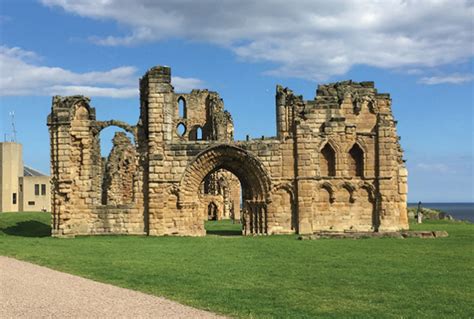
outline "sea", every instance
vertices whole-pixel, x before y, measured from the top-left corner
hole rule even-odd
[[[426,203],[422,202],[421,205],[423,207],[434,209],[445,212],[449,214],[457,220],[467,220],[474,223],[474,203]],[[408,207],[417,207],[418,203],[408,203]]]

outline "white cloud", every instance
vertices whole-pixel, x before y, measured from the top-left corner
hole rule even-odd
[[[172,76],[172,83],[174,87],[176,92],[180,92],[182,93],[190,91],[193,89],[202,88],[204,84],[202,80],[194,78],[185,78],[176,76]]]
[[[415,166],[418,168],[424,171],[441,173],[445,173],[450,172],[450,171],[449,167],[445,164],[441,163],[419,163]]]
[[[138,88],[119,88],[83,86],[68,85],[70,86],[55,85],[49,88],[50,91],[50,95],[82,95],[100,97],[128,98],[138,96]]]
[[[15,47],[0,46],[0,68],[2,75],[0,79],[0,95],[6,96],[33,95],[39,96],[46,95],[78,95],[99,96],[117,98],[138,97],[138,76],[136,67],[126,66],[120,67],[105,71],[97,71],[80,73],[57,67],[36,65],[41,59],[36,53]],[[193,78],[172,77],[172,82],[175,87],[176,91],[188,91],[193,88],[200,88],[204,84],[201,80]]]
[[[445,84],[460,84],[468,82],[474,80],[474,75],[470,74],[450,74],[452,75],[434,76],[428,77],[424,77],[419,80],[419,83],[430,85]]]
[[[291,76],[320,80],[330,76],[343,74],[356,65],[365,65],[390,69],[423,69],[465,61],[474,55],[472,27],[473,2],[468,0],[435,0],[407,1],[393,0],[377,1],[373,0],[357,1],[341,0],[327,1],[305,0],[293,1],[281,0],[201,1],[185,0],[179,1],[169,0],[159,1],[135,0],[132,6],[128,0],[42,0],[43,4],[53,7],[60,7],[67,11],[84,17],[112,20],[129,27],[130,33],[122,36],[113,35],[103,38],[90,36],[94,42],[101,45],[129,45],[175,37],[208,42],[227,47],[243,59],[276,63],[276,68],[267,71],[271,74]]]

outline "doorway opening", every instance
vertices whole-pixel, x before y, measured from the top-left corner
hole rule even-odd
[[[242,234],[241,216],[242,200],[242,193],[240,180],[231,172],[225,169],[219,169],[208,174],[201,183],[200,188],[200,196],[205,215],[207,219],[205,223],[206,233],[214,235],[223,235],[230,236]]]

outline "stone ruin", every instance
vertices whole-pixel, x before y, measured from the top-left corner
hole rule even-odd
[[[52,235],[60,237],[97,234],[130,234],[194,236],[205,236],[204,221],[229,218],[242,223],[243,235],[333,232],[390,232],[408,228],[407,209],[407,174],[392,112],[390,95],[378,93],[373,82],[355,82],[349,81],[319,85],[315,99],[306,101],[287,88],[276,86],[276,104],[277,136],[235,142],[232,117],[224,108],[224,104],[218,93],[205,90],[194,90],[189,93],[175,93],[171,84],[171,68],[159,66],[150,69],[140,80],[140,114],[136,126],[113,120],[99,121],[89,99],[83,96],[53,97],[51,113],[48,118],[51,143],[52,209]],[[109,158],[102,158],[100,150],[100,132],[111,125],[124,130],[115,135]]]

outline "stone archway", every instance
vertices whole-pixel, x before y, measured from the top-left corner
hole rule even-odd
[[[271,181],[268,172],[258,158],[241,148],[226,144],[221,144],[209,148],[198,154],[187,167],[180,181],[178,206],[185,210],[189,210],[193,211],[198,210],[199,196],[199,187],[201,183],[207,175],[220,169],[224,169],[234,174],[239,180],[241,184],[243,201],[244,203],[242,221],[244,234],[267,233],[267,215],[266,206],[269,200],[269,196],[271,188]],[[204,218],[201,218],[203,223]]]

